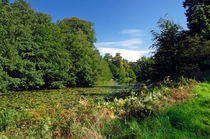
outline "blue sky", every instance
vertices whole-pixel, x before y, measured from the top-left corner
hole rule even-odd
[[[38,12],[43,12],[51,15],[54,21],[61,20],[67,17],[77,17],[83,19],[88,20],[94,23],[94,27],[96,31],[97,43],[95,44],[98,49],[102,55],[107,52],[111,53],[113,56],[116,52],[120,52],[122,56],[130,61],[134,61],[145,55],[147,56],[151,54],[152,49],[148,48],[152,45],[152,40],[151,30],[157,30],[157,22],[160,17],[165,17],[167,14],[167,18],[172,20],[176,23],[180,24],[182,27],[186,28],[186,19],[182,5],[183,0],[27,0],[31,5],[34,10]]]

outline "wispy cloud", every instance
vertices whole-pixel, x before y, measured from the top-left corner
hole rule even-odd
[[[142,57],[143,56],[149,56],[151,54],[152,50],[134,50],[122,49],[112,48],[108,48],[98,47],[98,49],[103,56],[105,53],[109,53],[113,56],[115,56],[116,53],[121,53],[121,55],[123,58],[128,60],[129,61],[136,61]]]
[[[138,44],[139,45],[143,43],[140,39],[136,38],[127,40],[122,41],[110,42],[104,42],[96,43],[95,45],[98,47],[121,47],[134,48],[138,48]]]
[[[127,29],[123,30],[119,33],[124,34],[126,34],[137,37],[138,36],[144,36],[145,34],[145,32],[141,30],[137,29]]]
[[[111,41],[95,43],[95,45],[98,49],[100,51],[101,55],[104,55],[105,53],[109,53],[113,56],[115,56],[116,53],[121,53],[121,56],[129,61],[136,61],[142,57],[143,56],[149,56],[153,53],[150,53],[154,50],[140,50],[140,46],[142,46],[143,42],[139,37],[139,36],[143,36],[145,35],[144,31],[137,29],[125,29],[120,32],[120,34],[129,35],[133,38],[121,41]]]

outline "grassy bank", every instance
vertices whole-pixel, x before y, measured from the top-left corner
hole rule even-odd
[[[158,115],[153,117],[149,117],[142,120],[138,118],[133,118],[129,120],[114,120],[105,126],[102,133],[105,137],[118,138],[176,138],[178,139],[193,138],[197,139],[200,138],[210,138],[210,83],[202,83],[192,91],[194,95],[195,93],[195,97],[183,103],[179,102],[179,103]]]

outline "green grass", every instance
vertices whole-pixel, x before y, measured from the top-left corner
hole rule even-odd
[[[183,103],[179,103],[158,115],[159,116],[149,117],[145,119],[133,118],[129,120],[114,120],[105,126],[102,131],[102,135],[106,138],[140,138],[147,139],[160,138],[158,139],[167,138],[173,138],[177,139],[194,138],[196,139],[201,138],[206,139],[210,138],[210,96],[209,98],[210,92],[210,84],[206,82],[205,83],[201,83],[198,87],[193,90],[193,93],[197,95],[193,98]]]

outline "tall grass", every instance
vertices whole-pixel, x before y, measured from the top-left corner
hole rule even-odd
[[[138,117],[127,120],[114,120],[107,124],[102,131],[104,138],[144,138],[142,139],[149,138],[154,138],[158,139],[167,138],[178,138],[176,139],[195,138],[195,139],[202,138],[206,139],[210,138],[210,83],[201,83],[198,87],[193,90],[193,92],[196,96],[196,97],[187,101],[183,103],[179,102],[179,103],[158,115],[157,116],[145,118],[144,120],[138,118]]]

